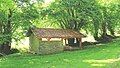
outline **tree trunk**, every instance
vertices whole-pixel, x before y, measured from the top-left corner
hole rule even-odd
[[[102,25],[102,35],[104,38],[107,34],[106,26],[106,22],[103,22]]]
[[[79,46],[79,42],[80,44],[79,38],[74,39],[76,38],[69,38],[68,41],[68,45],[71,46]],[[73,42],[77,41],[76,42],[76,43]]]
[[[94,39],[98,41],[99,39],[98,35],[98,31],[99,30],[95,31],[94,35]]]
[[[2,51],[2,45],[0,43],[0,54]]]
[[[98,34],[99,26],[99,22],[95,19],[93,19],[94,23],[94,31],[95,29],[94,35],[94,39],[98,41],[99,39]]]
[[[10,54],[11,52],[10,48],[11,48],[9,41],[8,43],[4,44],[3,47],[2,52],[4,52],[6,54]]]
[[[107,22],[106,24],[107,20],[107,13],[106,15],[107,11],[105,6],[103,9],[104,17],[102,25],[102,35],[103,37],[107,36],[107,28],[106,30],[107,26]]]
[[[7,27],[3,30],[7,30],[3,33],[7,35],[9,35],[4,38],[8,40],[6,41],[5,41],[4,45],[3,43],[2,51],[7,54],[9,54],[11,50],[10,51],[11,47],[11,39],[12,41],[11,35],[12,37],[11,32],[11,21],[12,13],[11,9],[9,9],[8,20],[6,26]]]
[[[114,35],[115,37],[114,31],[111,25],[110,21],[108,21],[108,29],[113,37]]]

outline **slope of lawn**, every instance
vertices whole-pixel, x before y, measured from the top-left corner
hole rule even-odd
[[[111,63],[114,63],[120,60],[119,55],[120,57],[120,38],[115,39],[113,42],[112,42],[104,44],[91,45],[86,47],[83,47],[83,49],[74,51],[66,51],[61,53],[48,55],[35,55],[31,54],[23,53],[12,54],[4,57],[0,57],[0,68],[107,68],[111,67]]]

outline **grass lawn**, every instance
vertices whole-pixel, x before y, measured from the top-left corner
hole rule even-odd
[[[35,55],[31,54],[23,53],[12,54],[4,57],[0,57],[0,68],[110,68],[108,67],[113,68],[115,67],[111,67],[111,63],[114,63],[120,60],[120,38],[118,38],[112,42],[104,44],[91,45],[86,47],[83,47],[83,49],[74,51],[66,51],[61,53],[48,55]]]

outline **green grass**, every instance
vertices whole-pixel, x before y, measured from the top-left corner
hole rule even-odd
[[[108,68],[120,68],[120,61],[116,61],[118,62],[115,62],[111,64],[110,64]]]
[[[119,38],[115,40],[114,41],[109,43],[103,44],[94,45],[86,47],[83,47],[83,49],[74,51],[66,51],[61,53],[48,55],[35,55],[31,54],[23,53],[12,54],[4,57],[0,57],[0,68],[108,68],[112,66],[114,67],[111,68],[117,68],[115,67],[114,66],[115,65],[111,65],[119,61],[120,51],[120,38]]]

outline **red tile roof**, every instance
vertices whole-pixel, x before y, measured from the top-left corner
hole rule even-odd
[[[75,31],[66,29],[61,29],[47,28],[33,28],[31,29],[33,34],[39,38],[83,38],[84,36],[84,35]]]

